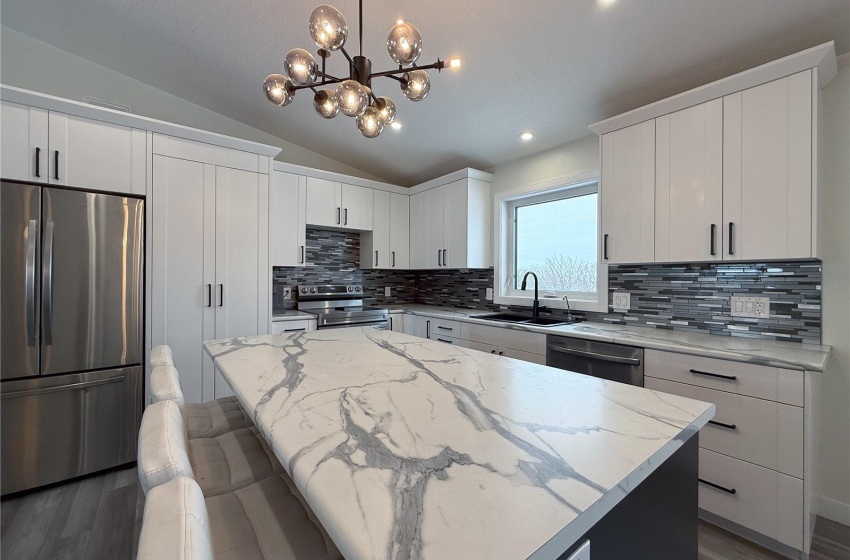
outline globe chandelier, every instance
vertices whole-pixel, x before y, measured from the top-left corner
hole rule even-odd
[[[405,97],[415,102],[425,99],[430,91],[430,78],[425,70],[460,67],[460,59],[442,61],[438,58],[436,63],[420,67],[416,63],[422,51],[422,37],[417,28],[409,22],[397,21],[387,36],[387,49],[390,56],[398,65],[397,69],[372,73],[372,61],[363,55],[363,2],[359,1],[360,55],[351,57],[344,47],[348,36],[347,21],[337,9],[329,5],[322,5],[313,10],[309,20],[309,31],[318,49],[321,65],[306,49],[296,48],[288,52],[284,60],[284,74],[271,74],[264,80],[263,89],[268,100],[277,106],[288,106],[298,90],[312,89],[314,110],[324,119],[332,119],[340,113],[356,119],[357,126],[363,136],[373,138],[379,136],[385,127],[395,122],[396,106],[388,96],[376,97],[372,89],[372,78],[388,78],[398,82]],[[327,60],[333,51],[340,51],[348,61],[348,77],[337,77],[326,72]]]

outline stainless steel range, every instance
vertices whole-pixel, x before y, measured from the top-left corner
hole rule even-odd
[[[364,291],[361,285],[302,285],[297,288],[297,309],[316,315],[318,329],[336,328],[356,326],[363,326],[388,327],[389,311],[385,309],[363,305]]]

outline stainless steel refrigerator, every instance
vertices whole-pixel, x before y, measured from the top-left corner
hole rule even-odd
[[[80,476],[134,461],[142,406],[143,370],[143,327],[144,203],[142,199],[3,180],[0,184],[0,398],[0,494],[4,495]]]

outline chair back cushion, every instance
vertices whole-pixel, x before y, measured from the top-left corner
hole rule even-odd
[[[174,401],[160,401],[147,407],[143,415],[139,437],[137,462],[141,485],[146,495],[149,490],[181,476],[195,478],[187,451],[188,447],[187,435],[181,411]]]
[[[172,350],[166,345],[159,345],[152,348],[150,355],[150,364],[152,367],[163,366],[174,366]]]
[[[152,369],[150,380],[150,384],[153,402],[158,402],[164,400],[168,400],[175,401],[182,410],[185,400],[180,383],[178,371],[172,366],[159,366]]]
[[[137,556],[138,560],[214,560],[213,549],[208,512],[201,489],[193,479],[185,477],[178,477],[153,489],[147,494]]]

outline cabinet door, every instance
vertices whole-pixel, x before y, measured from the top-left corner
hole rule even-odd
[[[364,230],[368,231],[373,229],[373,190],[368,188],[351,185],[342,183],[341,190],[342,226],[351,229]]]
[[[305,178],[298,175],[278,171],[274,171],[272,181],[270,196],[270,265],[281,267],[294,267],[298,265],[300,260],[299,231],[299,182]]]
[[[444,189],[441,187],[425,191],[425,257],[425,269],[442,268],[445,264],[443,260],[443,253],[445,248],[444,213]]]
[[[405,313],[390,313],[389,318],[389,326],[391,331],[396,332],[404,332],[405,317]]]
[[[307,193],[307,177],[301,177],[299,181],[298,198],[298,211],[297,218],[298,222],[297,229],[297,249],[298,253],[297,266],[302,267],[306,266],[306,230],[307,226],[306,217]]]
[[[409,208],[410,216],[410,227],[409,231],[410,239],[410,269],[423,269],[428,268],[427,247],[426,204],[426,200],[428,192],[427,191],[410,196]]]
[[[0,176],[7,179],[43,182],[48,182],[48,111],[42,110],[0,100]]]
[[[403,323],[403,333],[423,338],[428,338],[430,334],[430,326],[431,318],[407,314]]]
[[[218,167],[216,171],[216,276],[215,297],[216,309],[215,332],[216,338],[260,335],[260,320],[267,322],[268,314],[260,315],[260,299],[268,300],[267,292],[260,290],[262,279],[269,274],[269,270],[261,270],[263,246],[267,248],[268,231],[263,232],[258,216],[266,207],[260,204],[267,176],[247,171]],[[267,241],[262,241],[264,235]]]
[[[402,194],[390,193],[390,199],[389,220],[390,224],[389,235],[389,268],[405,270],[410,268],[410,234],[411,230],[410,209],[410,196]],[[377,197],[378,191],[374,191]]]
[[[656,119],[655,246],[655,262],[695,262],[721,260],[723,253],[722,200],[722,177],[723,107],[721,98],[680,111]]]
[[[732,232],[732,244],[726,242],[724,258],[731,260],[745,260],[807,258],[812,257],[812,83],[811,70],[724,97],[724,152],[723,193],[724,221],[727,233]]]
[[[49,183],[120,193],[145,194],[146,184],[146,133],[141,130],[54,112],[49,112]]]
[[[152,230],[156,233],[150,237],[152,241],[152,296],[151,307],[152,345],[167,344],[171,347],[180,375],[182,388],[187,402],[203,402],[214,394],[212,362],[206,357],[201,342],[215,337],[214,323],[215,243],[215,166],[157,155],[153,160]]]
[[[465,179],[440,187],[443,191],[444,213],[444,242],[443,267],[458,268],[467,268],[468,230],[468,197],[467,180]]]
[[[647,121],[602,136],[602,164],[601,181],[603,262],[614,264],[625,263],[654,262],[655,196],[655,121]]]
[[[331,227],[340,225],[340,214],[341,210],[336,203],[336,195],[337,183],[323,179],[311,177],[306,177],[306,184],[307,195],[306,200],[306,224],[310,225]]]
[[[372,241],[371,254],[363,257],[369,259],[368,262],[361,262],[361,267],[365,268],[382,269],[387,269],[391,267],[390,244],[390,224],[391,220],[390,211],[390,193],[385,191],[375,191],[373,194],[373,216]]]

